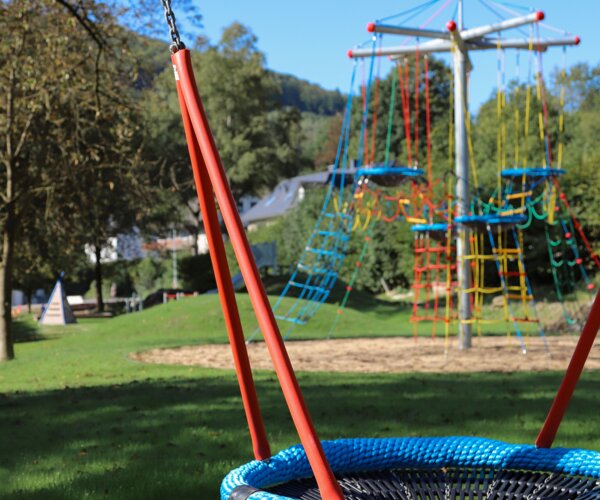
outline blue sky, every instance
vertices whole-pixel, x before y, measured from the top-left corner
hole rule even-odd
[[[305,0],[301,1],[277,0],[205,0],[199,5],[203,18],[203,28],[199,31],[213,41],[218,39],[224,27],[235,21],[245,24],[257,35],[259,48],[266,55],[268,67],[279,72],[289,73],[319,84],[326,88],[348,91],[352,62],[345,56],[348,49],[369,39],[365,27],[368,22],[398,13],[423,3],[425,0]],[[498,0],[501,6],[515,10],[515,6],[532,7],[546,12],[546,23],[582,37],[581,45],[567,51],[567,65],[583,61],[595,64],[599,63],[600,31],[598,24],[600,0],[541,0],[535,5],[519,0]],[[475,109],[495,90],[497,75],[497,59],[495,50],[472,55],[474,70],[470,89],[471,109]],[[494,21],[498,19],[480,0],[465,0],[465,26],[469,27]],[[544,69],[547,74],[563,64],[563,49],[553,48],[544,55]],[[441,30],[455,11],[456,0],[450,0],[449,5],[427,27]],[[439,0],[431,8],[406,24],[416,26],[425,21],[448,0]],[[514,51],[506,54],[506,79],[514,79],[516,55]],[[521,56],[521,75],[527,74],[527,55]],[[398,44],[399,39],[388,35],[383,41],[384,45]],[[550,31],[542,30],[542,36],[561,36]],[[385,62],[382,67],[384,74],[390,67]],[[506,16],[511,16],[496,5],[496,9]],[[177,4],[175,0],[173,6],[176,11]],[[516,32],[510,35],[521,36]]]

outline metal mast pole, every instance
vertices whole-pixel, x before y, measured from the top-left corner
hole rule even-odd
[[[467,76],[466,65],[467,53],[464,44],[454,44],[454,76],[455,84],[454,88],[455,118],[455,160],[457,216],[467,215],[469,210],[469,162],[466,123],[466,115],[468,111],[467,96]],[[472,314],[469,296],[465,291],[471,287],[471,271],[470,262],[464,258],[469,254],[469,240],[470,232],[466,226],[457,227],[456,249],[457,255],[457,276],[459,287],[459,341],[460,349],[467,349],[471,347],[472,341],[472,325],[470,321]],[[463,0],[458,0],[458,28],[459,32],[463,30]]]

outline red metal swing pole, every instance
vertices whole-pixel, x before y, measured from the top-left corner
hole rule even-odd
[[[199,204],[207,237],[211,259],[232,352],[243,404],[253,447],[254,457],[258,460],[264,460],[271,456],[270,449],[257,397],[233,286],[222,237],[213,192],[207,170],[194,133],[181,88],[180,82],[176,80],[176,85],[186,139],[188,147]]]
[[[579,379],[600,327],[600,289],[597,294],[586,322],[562,382],[559,388],[543,426],[536,440],[536,446],[543,448],[547,448],[551,447]]]
[[[172,58],[179,81],[186,106],[218,203],[256,315],[268,349],[287,404],[321,493],[323,499],[343,499],[343,495],[327,461],[302,395],[273,313],[269,303],[238,212],[203,108],[194,77],[189,50],[183,49],[173,54]]]

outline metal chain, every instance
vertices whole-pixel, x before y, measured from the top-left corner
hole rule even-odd
[[[165,12],[165,16],[169,29],[171,41],[170,49],[173,53],[185,48],[185,44],[181,41],[178,29],[177,30],[175,14],[171,8],[171,0],[160,0]]]

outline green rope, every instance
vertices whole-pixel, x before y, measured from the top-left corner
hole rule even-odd
[[[543,197],[544,197],[543,193],[536,198],[531,206],[532,212],[534,216],[537,220],[545,220],[549,217],[547,213],[544,209],[542,205]],[[538,205],[541,207],[541,212],[539,213],[536,211],[535,206]]]
[[[558,274],[558,269],[560,268],[553,256],[553,247],[550,235],[548,229],[548,225],[545,225],[545,229],[546,239],[548,243],[548,252],[551,265],[551,269],[556,295],[558,300],[561,305],[562,314],[567,324],[572,325],[576,323],[567,309],[564,303],[564,296],[562,292],[563,282]]]
[[[521,230],[527,229],[531,226],[533,219],[532,207],[528,205],[526,206],[527,210],[527,214],[528,218],[527,221],[522,224],[517,224],[516,227]]]
[[[365,238],[357,261],[350,280],[346,288],[345,294],[336,312],[336,315],[328,333],[326,338],[330,339],[335,331],[343,311],[349,298],[355,282],[362,266],[362,262],[365,257],[376,226],[372,218],[368,232]]]

